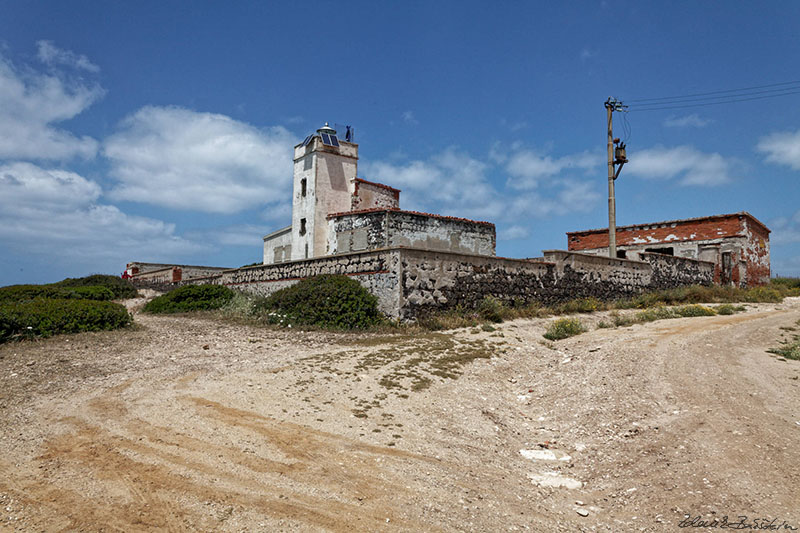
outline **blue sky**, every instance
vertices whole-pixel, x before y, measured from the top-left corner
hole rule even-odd
[[[622,114],[615,114],[615,134],[627,140],[629,160],[616,184],[619,225],[748,210],[771,228],[773,274],[800,276],[800,94],[719,105],[649,111],[637,110],[636,101],[800,81],[799,2],[377,2],[19,2],[0,0],[0,271],[0,284],[50,281],[97,272],[120,273],[131,260],[233,266],[261,261],[262,235],[289,224],[292,145],[326,122],[353,125],[360,148],[359,176],[401,188],[403,208],[492,221],[498,226],[498,256],[535,257],[544,249],[566,248],[565,232],[607,225],[605,99],[612,95],[631,105],[624,131]]]

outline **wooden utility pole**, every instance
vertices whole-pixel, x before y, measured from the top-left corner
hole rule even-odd
[[[614,145],[620,142],[619,139],[613,139],[612,122],[612,115],[614,111],[623,111],[627,108],[621,102],[613,98],[610,98],[604,103],[607,110],[607,130],[608,138],[607,142],[608,160],[608,180],[609,198],[608,202],[609,220],[609,257],[616,258],[616,223],[615,200],[615,181],[619,175],[622,167],[627,161],[624,142],[615,149]],[[615,164],[619,166],[615,170]]]

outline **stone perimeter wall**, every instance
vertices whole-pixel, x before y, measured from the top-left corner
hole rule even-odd
[[[189,282],[222,284],[247,292],[265,296],[305,278],[322,274],[340,274],[352,276],[378,298],[380,310],[391,318],[412,319],[422,314],[457,306],[474,307],[487,295],[504,301],[554,303],[581,297],[594,297],[604,300],[631,296],[644,291],[693,284],[711,285],[713,278],[713,263],[657,254],[647,254],[647,261],[632,261],[564,251],[546,251],[545,257],[536,259],[513,259],[406,248],[390,248],[280,264],[259,266],[227,271],[222,274]]]

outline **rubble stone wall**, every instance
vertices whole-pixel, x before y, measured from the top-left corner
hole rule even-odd
[[[380,310],[390,318],[413,319],[425,313],[461,306],[467,308],[474,308],[488,295],[505,302],[521,304],[536,302],[550,304],[583,297],[595,297],[602,300],[628,297],[647,290],[687,284],[709,284],[713,274],[713,265],[707,262],[647,253],[648,261],[633,261],[565,251],[547,251],[542,259],[512,259],[453,252],[395,247],[272,265],[257,266],[227,271],[221,274],[192,282],[223,284],[247,292],[265,296],[308,277],[323,274],[341,274],[353,277],[378,298]]]

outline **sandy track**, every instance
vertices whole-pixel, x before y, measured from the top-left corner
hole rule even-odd
[[[514,321],[493,332],[469,330],[413,337],[359,336],[268,330],[195,318],[137,316],[137,330],[79,335],[0,347],[0,447],[0,529],[24,531],[544,531],[677,531],[684,515],[770,517],[800,527],[800,364],[765,354],[800,318],[800,298],[777,305],[757,305],[740,315],[670,320],[612,330],[597,330],[547,346],[540,341],[548,320]],[[520,450],[548,451],[554,460],[524,458]],[[578,485],[575,489],[541,486],[535,482]]]

